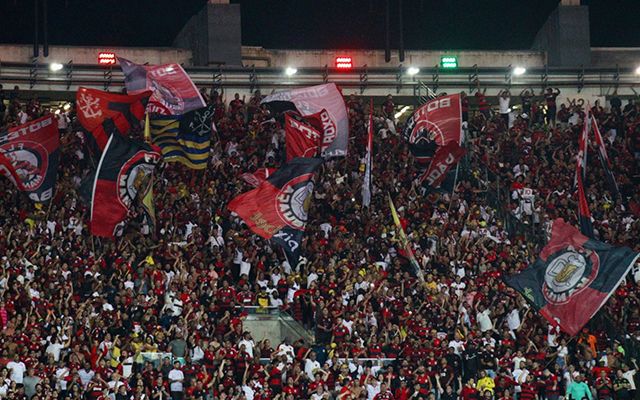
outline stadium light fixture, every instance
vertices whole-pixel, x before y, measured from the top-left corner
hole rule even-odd
[[[513,69],[513,74],[517,76],[520,76],[526,73],[526,68],[519,66],[518,66]]]
[[[407,70],[407,74],[411,76],[414,76],[420,72],[420,69],[417,67],[409,67]]]
[[[297,69],[294,67],[287,67],[285,70],[285,75],[290,76],[292,76],[296,74],[297,73]]]
[[[52,63],[48,65],[50,66],[49,67],[50,71],[55,72],[62,70],[64,66],[60,63]]]
[[[639,66],[635,69],[635,73],[638,75],[640,75],[640,66]]]

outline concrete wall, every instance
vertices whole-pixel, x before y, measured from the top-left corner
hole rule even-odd
[[[191,51],[178,48],[147,48],[125,47],[100,47],[78,46],[50,46],[49,57],[45,58],[41,55],[39,59],[41,63],[51,63],[56,62],[64,64],[72,60],[74,64],[82,64],[97,65],[98,53],[104,51],[114,52],[118,55],[138,63],[143,63],[147,62],[151,64],[175,63],[191,65]],[[8,62],[27,63],[31,62],[33,47],[30,45],[4,45],[0,44],[0,62]]]
[[[640,48],[591,48],[591,64],[595,67],[600,67],[613,68],[617,65],[622,68],[632,68],[634,69],[640,66]]]
[[[589,66],[591,61],[589,18],[589,11],[588,6],[573,6],[559,5],[550,15],[545,23],[536,35],[532,48],[536,50],[547,52],[549,66],[577,67],[582,65]]]
[[[208,35],[206,34],[207,20],[207,9],[205,6],[196,14],[192,16],[179,33],[174,41],[173,46],[184,49],[192,53],[192,65],[207,65],[208,61]]]
[[[351,56],[354,66],[368,65],[370,67],[393,67],[400,64],[397,53],[392,53],[392,59],[388,64],[384,60],[384,50],[300,50],[266,49],[259,47],[242,46],[242,57],[244,65],[254,65],[258,67],[279,67],[284,68],[288,66],[303,67],[321,67],[325,65],[333,67],[335,62],[335,58],[341,56]],[[446,55],[453,55],[458,57],[459,67],[470,67],[475,64],[486,67],[505,67],[509,65],[521,65],[527,67],[543,66],[546,60],[544,52],[527,50],[519,51],[458,51],[454,50],[448,51],[430,51],[408,50],[405,57],[404,66],[414,65],[415,66],[432,67],[440,63],[440,57]]]
[[[314,342],[313,337],[297,322],[290,317],[285,315],[255,314],[250,314],[243,324],[244,329],[250,332],[254,340],[257,341],[265,339],[269,339],[273,348],[283,341],[287,336],[292,342],[301,338],[308,343]]]

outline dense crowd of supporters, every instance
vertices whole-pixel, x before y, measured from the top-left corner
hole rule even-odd
[[[576,224],[576,200],[573,184],[578,138],[584,119],[584,104],[556,105],[557,89],[539,95],[523,90],[519,100],[502,90],[495,111],[482,90],[463,99],[468,154],[461,164],[454,192],[424,193],[413,185],[417,172],[394,115],[398,108],[390,95],[376,110],[371,208],[362,209],[360,191],[364,173],[367,109],[362,98],[348,96],[351,141],[348,157],[326,161],[318,173],[300,264],[288,265],[279,249],[252,233],[225,206],[234,196],[252,188],[239,177],[260,167],[278,167],[283,161],[284,133],[278,119],[261,106],[258,92],[247,101],[236,94],[230,102],[214,91],[206,99],[215,105],[217,133],[207,170],[194,171],[177,164],[166,165],[156,181],[157,236],[150,232],[136,209],[125,233],[114,240],[92,239],[87,230],[87,205],[80,201],[77,188],[92,164],[86,153],[73,106],[49,110],[25,92],[0,90],[2,130],[48,113],[56,112],[63,148],[55,195],[51,204],[34,204],[6,179],[0,179],[0,399],[342,399],[521,400],[572,398],[631,400],[636,394],[636,363],[632,346],[640,336],[640,291],[632,274],[626,279],[595,321],[572,339],[541,317],[500,278],[525,268],[536,258],[540,246],[528,238],[528,232],[548,233],[549,222],[558,216]],[[640,107],[613,97],[605,107],[596,104],[592,110],[601,127],[621,195],[615,199],[606,186],[601,166],[590,157],[586,186],[596,234],[603,241],[640,250]],[[242,306],[279,307],[315,333],[315,344],[297,340],[272,343],[254,338],[245,330]],[[385,194],[391,193],[425,276],[424,284],[415,279],[399,246]],[[506,229],[507,222],[527,229]]]

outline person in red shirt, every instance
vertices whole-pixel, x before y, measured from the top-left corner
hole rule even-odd
[[[597,396],[598,400],[608,400],[612,399],[613,389],[613,384],[611,378],[607,374],[606,370],[601,370],[598,377],[595,381],[595,385],[597,392]]]
[[[395,398],[393,394],[389,389],[389,387],[387,383],[381,383],[380,388],[380,392],[374,396],[373,400],[395,400]]]

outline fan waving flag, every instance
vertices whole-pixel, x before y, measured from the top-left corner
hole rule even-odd
[[[150,134],[152,143],[161,148],[165,161],[170,162],[179,162],[193,169],[202,169],[206,168],[209,156],[211,139],[213,128],[213,106],[200,109],[178,116],[153,116],[150,121]]]
[[[286,112],[285,117],[286,149],[286,158],[287,162],[298,157],[316,157],[320,146],[322,136],[320,132],[306,122],[303,117],[299,116],[294,112]]]
[[[247,225],[253,232],[266,239],[272,239],[277,243],[281,244],[291,265],[297,264],[302,237],[302,233],[306,226],[309,207],[314,186],[313,175],[322,162],[320,158],[296,158],[285,164],[263,182],[255,189],[235,197],[228,205],[228,209],[236,213]]]
[[[205,107],[205,102],[197,88],[182,67],[178,64],[150,65],[138,65],[126,59],[118,57],[119,61],[125,77],[125,83],[128,93],[135,94],[147,91],[153,92],[149,105],[149,112],[158,113],[166,115],[177,115],[182,114]]]
[[[574,336],[595,314],[614,292],[640,255],[625,247],[619,248],[588,238],[580,233],[576,228],[559,219],[553,222],[551,240],[543,249],[539,257],[533,265],[518,274],[505,278],[505,282],[519,292],[552,324],[558,323],[562,330]]]
[[[346,156],[348,146],[349,124],[346,105],[340,91],[334,83],[320,85],[283,92],[273,94],[264,98],[261,103],[273,103],[282,109],[284,103],[290,102],[303,117],[313,116],[323,128],[321,129],[312,123],[322,134],[322,146],[321,153],[322,157]]]
[[[90,205],[91,233],[96,236],[111,237],[117,235],[118,229],[122,227],[132,205],[139,195],[144,195],[152,181],[152,177],[155,167],[161,159],[160,153],[147,144],[130,140],[119,135],[112,134],[109,138],[106,148],[101,157],[92,181],[87,181],[91,188],[90,195]]]
[[[86,132],[89,145],[94,155],[99,158],[107,143],[110,135],[114,130],[125,136],[132,128],[140,126],[140,121],[145,117],[145,111],[151,92],[147,91],[132,96],[111,93],[98,90],[81,87],[76,94],[77,114],[79,122]]]
[[[11,180],[18,190],[26,192],[32,201],[43,202],[49,201],[53,196],[54,187],[56,182],[59,159],[59,136],[56,119],[53,115],[49,115],[0,133],[0,174]]]
[[[619,197],[619,190],[615,178],[611,169],[611,165],[607,155],[605,144],[597,123],[596,117],[592,115],[592,125],[595,137],[596,142],[598,146],[598,155],[602,166],[605,173],[605,178],[610,191],[615,197]]]

